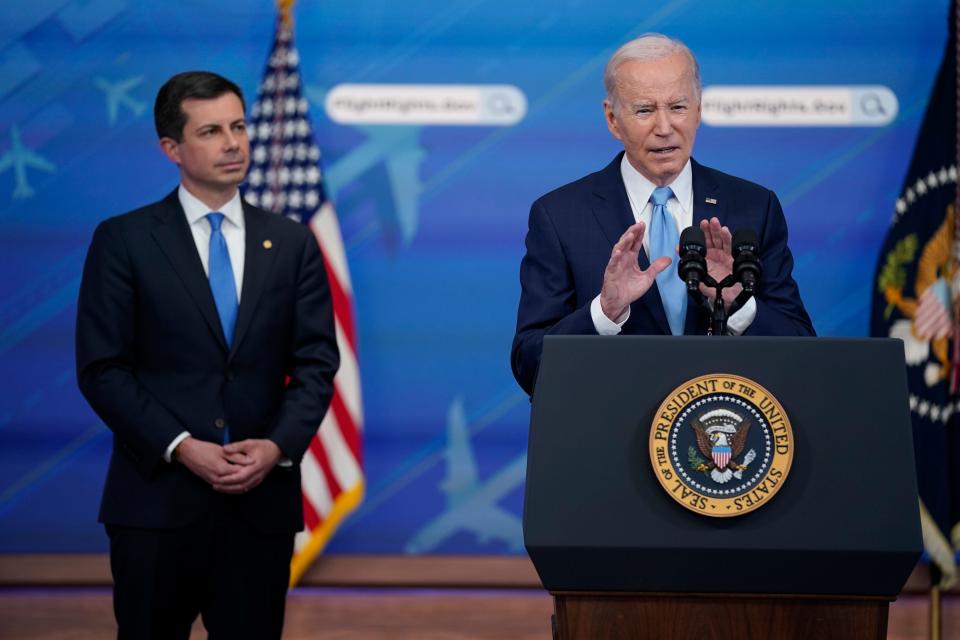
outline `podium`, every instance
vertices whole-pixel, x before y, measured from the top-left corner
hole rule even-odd
[[[888,339],[547,336],[532,406],[523,526],[526,548],[546,589],[555,597],[554,637],[563,640],[613,638],[698,639],[745,638],[874,640],[886,637],[888,605],[900,591],[922,551],[915,469],[902,342]],[[708,517],[678,504],[659,483],[650,459],[650,432],[658,406],[681,384],[702,375],[723,373],[744,377],[766,388],[781,403],[793,428],[793,463],[778,493],[752,512],[733,517]]]

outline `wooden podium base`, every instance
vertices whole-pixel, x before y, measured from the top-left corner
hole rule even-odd
[[[553,635],[556,640],[666,640],[881,640],[886,639],[889,599],[881,597],[738,594],[685,594],[552,592],[555,608]]]

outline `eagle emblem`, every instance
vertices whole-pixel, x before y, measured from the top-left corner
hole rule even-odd
[[[766,504],[782,487],[792,464],[794,449],[793,431],[783,407],[771,393],[753,380],[731,373],[712,373],[687,380],[666,396],[654,415],[648,442],[651,464],[658,482],[670,497],[686,509],[709,517],[734,517],[748,513]]]
[[[728,409],[715,409],[693,419],[691,424],[696,436],[697,449],[708,459],[698,462],[696,470],[709,475],[716,483],[724,484],[734,477],[741,480],[744,471],[757,455],[753,449],[749,450],[740,463],[736,462],[743,452],[747,441],[750,425],[743,417]]]
[[[950,350],[954,328],[954,318],[960,304],[960,275],[954,255],[955,209],[952,203],[946,207],[945,218],[926,244],[920,250],[918,233],[911,233],[902,238],[888,254],[884,265],[878,277],[878,286],[887,302],[883,317],[889,323],[889,336],[904,341],[905,360],[908,367],[923,367],[923,378],[926,385],[932,387],[949,378],[952,392],[960,383],[960,377],[953,371]],[[908,272],[915,270],[915,277],[912,288],[915,296],[910,296]],[[892,319],[895,308],[901,317]]]

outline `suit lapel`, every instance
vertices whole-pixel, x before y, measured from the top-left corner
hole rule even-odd
[[[223,350],[227,349],[220,320],[205,272],[196,248],[196,244],[175,190],[161,202],[161,210],[156,216],[158,223],[151,233],[199,309],[206,323]]]
[[[277,238],[271,238],[269,232],[269,217],[273,215],[255,209],[243,201],[245,228],[245,258],[243,282],[236,326],[230,354],[232,359],[242,341],[252,321],[257,304],[265,286],[271,265],[277,252],[286,247],[274,247]]]
[[[701,222],[717,216],[721,224],[725,224],[727,208],[727,203],[717,182],[708,169],[699,164],[696,160],[691,159],[692,176],[693,210],[692,224],[698,227]],[[695,335],[704,333],[707,327],[705,312],[693,304],[692,300],[688,303],[684,333],[688,335]]]
[[[612,248],[629,226],[636,223],[623,181],[620,168],[623,155],[622,151],[605,169],[600,172],[594,186],[594,207],[593,212]],[[633,305],[641,305],[654,319],[661,330],[667,334],[671,333],[658,288],[654,286]],[[641,269],[649,269],[649,260],[645,250],[641,247],[638,262]],[[604,259],[604,265],[609,257],[609,252]]]
[[[718,218],[721,224],[725,224],[726,218],[727,204],[718,184],[708,169],[707,169],[691,158],[692,174],[693,208],[693,224],[699,226],[700,222],[714,217]]]
[[[607,167],[597,174],[597,179],[594,185],[594,204],[593,213],[612,247],[616,243],[627,228],[635,222],[620,172],[620,164],[623,153],[621,152]],[[641,251],[641,260],[646,261],[646,255]]]

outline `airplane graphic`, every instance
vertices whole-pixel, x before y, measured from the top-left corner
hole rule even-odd
[[[526,453],[506,465],[484,483],[478,481],[476,463],[471,444],[462,398],[458,397],[452,403],[448,412],[447,427],[447,445],[444,455],[447,465],[447,475],[439,487],[447,496],[447,507],[445,511],[417,531],[405,547],[406,553],[417,554],[431,551],[448,538],[461,530],[473,533],[479,543],[486,544],[495,539],[504,542],[513,550],[518,551],[523,549],[522,525],[518,516],[497,505],[498,501],[523,483],[526,469]]]
[[[328,197],[335,200],[339,190],[383,163],[393,197],[393,212],[380,211],[381,218],[392,214],[397,219],[384,221],[384,228],[397,228],[404,246],[409,246],[417,232],[419,214],[418,199],[423,187],[419,177],[421,164],[427,153],[418,143],[422,127],[402,125],[374,125],[357,127],[367,136],[366,141],[357,146],[326,170],[324,180]],[[313,103],[323,109],[326,90],[315,86],[306,86],[305,92]]]
[[[395,220],[387,221],[386,227],[395,226],[399,231],[403,245],[408,246],[415,236],[418,225],[418,198],[421,191],[419,176],[420,165],[426,154],[419,144],[420,126],[369,126],[358,128],[367,135],[367,140],[342,157],[327,170],[324,177],[329,197],[336,200],[336,194],[341,188],[374,168],[382,162],[385,168],[393,198]]]
[[[19,128],[14,124],[10,130],[11,147],[0,159],[0,174],[8,169],[13,168],[15,179],[15,188],[13,194],[13,199],[22,199],[32,197],[35,193],[27,181],[27,168],[34,169],[52,173],[56,171],[56,166],[33,151],[23,146],[21,141]]]
[[[108,121],[111,126],[116,123],[121,105],[125,106],[136,116],[140,116],[146,108],[146,104],[133,98],[128,92],[143,81],[143,76],[137,76],[113,84],[101,77],[96,77],[93,81],[96,86],[105,93],[108,113]]]

